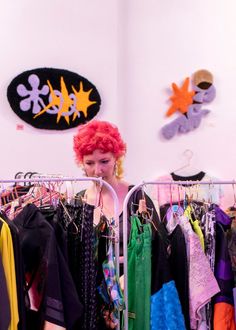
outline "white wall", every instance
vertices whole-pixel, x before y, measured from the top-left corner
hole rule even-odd
[[[117,5],[115,1],[103,1],[104,5],[98,0],[91,1],[65,0],[41,0],[37,2],[28,0],[1,0],[0,21],[1,58],[0,65],[1,78],[0,83],[0,107],[1,129],[0,134],[2,161],[0,177],[11,178],[17,171],[37,171],[45,173],[62,173],[66,175],[78,175],[79,171],[75,164],[72,148],[72,139],[75,129],[65,132],[59,132],[35,129],[22,121],[11,110],[6,97],[6,90],[8,85],[14,77],[26,70],[41,67],[52,67],[71,70],[83,76],[93,83],[98,89],[102,99],[102,108],[97,118],[104,118],[117,123],[117,46]],[[24,131],[16,131],[16,125],[24,123]]]
[[[1,125],[0,136],[2,156],[0,177],[11,177],[18,171],[35,170],[45,172],[58,172],[68,175],[77,175],[81,174],[74,162],[72,147],[72,137],[75,130],[59,133],[36,130],[24,122],[24,131],[16,131],[16,125],[23,122],[12,112],[6,98],[6,89],[11,80],[23,71],[44,66],[66,69],[76,72],[90,80],[99,90],[102,100],[101,110],[97,118],[112,121],[118,125],[128,145],[128,151],[125,166],[127,180],[136,183],[143,179],[150,179],[171,171],[181,166],[184,160],[182,155],[185,149],[191,149],[194,154],[193,160],[195,168],[206,171],[222,179],[232,179],[236,177],[234,143],[236,135],[235,124],[236,114],[235,99],[236,55],[235,20],[236,4],[234,0],[201,0],[197,1],[181,0],[95,0],[91,1],[75,0],[42,0],[38,2],[27,0],[0,0],[0,38],[1,42],[0,63],[0,111]],[[160,128],[169,122],[165,115],[169,105],[168,99],[172,81],[182,85],[184,78],[203,68],[213,72],[217,96],[207,107],[212,111],[202,122],[198,129],[185,135],[178,136],[169,141],[164,141],[159,134]]]
[[[236,177],[234,143],[236,136],[235,123],[236,115],[235,98],[236,56],[235,21],[236,3],[232,0],[223,1],[202,0],[198,1],[180,0],[154,1],[134,0],[127,3],[128,18],[126,24],[126,34],[124,40],[124,46],[126,62],[126,75],[123,80],[123,104],[126,115],[123,124],[125,135],[128,142],[129,150],[127,158],[127,173],[132,182],[142,177],[151,178],[170,172],[181,166],[185,161],[182,155],[185,149],[191,149],[194,154],[193,160],[195,168],[202,169],[222,179],[231,179]],[[176,137],[169,141],[164,141],[158,134],[161,127],[169,122],[165,115],[170,104],[168,100],[171,83],[182,84],[185,77],[192,75],[195,71],[204,68],[210,70],[214,75],[217,94],[215,100],[209,104],[208,108],[212,110],[208,117],[204,118],[199,129],[184,135]]]

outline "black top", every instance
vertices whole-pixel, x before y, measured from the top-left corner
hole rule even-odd
[[[201,181],[204,177],[206,173],[202,171],[199,172],[199,173],[189,176],[181,176],[177,174],[176,175],[173,171],[171,174],[172,179],[175,181]],[[186,185],[182,185],[185,186],[189,186],[187,183]]]
[[[37,299],[40,308],[33,318],[31,314],[27,312],[27,316],[28,328],[36,330],[40,329],[45,320],[66,328],[70,330],[80,317],[82,313],[83,308],[79,300],[74,283],[63,255],[57,244],[55,234],[53,228],[47,221],[38,208],[33,204],[28,204],[23,209],[16,217],[13,221],[19,231],[19,235],[23,257],[25,276],[30,284],[30,289],[34,294]]]

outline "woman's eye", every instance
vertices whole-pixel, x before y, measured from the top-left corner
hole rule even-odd
[[[94,163],[91,162],[86,162],[86,165],[90,166]]]
[[[101,162],[102,164],[106,164],[110,161],[108,160],[102,160]]]

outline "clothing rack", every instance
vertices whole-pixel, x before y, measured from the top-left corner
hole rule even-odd
[[[209,181],[175,181],[153,181],[147,182],[143,181],[143,182],[134,186],[127,194],[123,203],[123,246],[124,278],[124,299],[126,308],[124,312],[124,330],[128,330],[128,279],[127,250],[127,230],[128,212],[127,208],[128,202],[131,196],[134,192],[140,188],[142,188],[147,185],[184,185],[188,186],[197,185],[209,185],[210,188],[214,185],[225,185],[229,184],[233,186],[236,184],[236,180],[222,181],[211,180]]]
[[[111,193],[113,198],[114,204],[114,211],[115,229],[116,237],[119,238],[119,215],[118,198],[116,193],[112,186],[101,178],[89,177],[78,178],[72,177],[55,177],[49,176],[51,177],[37,177],[26,179],[0,179],[0,188],[2,184],[11,183],[32,183],[36,184],[46,182],[44,183],[57,182],[68,182],[91,181],[98,182],[101,188],[104,185]],[[115,260],[117,275],[119,278],[119,239],[115,241]],[[1,192],[0,195],[1,197]]]
[[[53,183],[59,182],[57,183],[69,182],[73,183],[81,181],[83,182],[88,181],[98,182],[100,187],[105,186],[111,193],[113,198],[114,204],[114,210],[115,232],[115,237],[118,238],[114,240],[115,248],[115,264],[117,277],[119,278],[119,263],[120,265],[119,258],[119,204],[118,197],[113,187],[108,183],[101,178],[89,177],[78,178],[72,177],[64,177],[60,175],[55,176],[51,175],[46,176],[43,174],[39,174],[39,176],[33,176],[28,179],[0,179],[0,198],[1,196],[1,185],[9,183],[30,183],[37,184],[45,182],[46,183]],[[120,329],[120,317],[119,319],[118,330]]]

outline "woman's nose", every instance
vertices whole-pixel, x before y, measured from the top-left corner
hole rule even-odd
[[[101,176],[102,172],[101,166],[98,164],[96,165],[95,166],[94,172],[95,176],[99,176],[97,177]]]

